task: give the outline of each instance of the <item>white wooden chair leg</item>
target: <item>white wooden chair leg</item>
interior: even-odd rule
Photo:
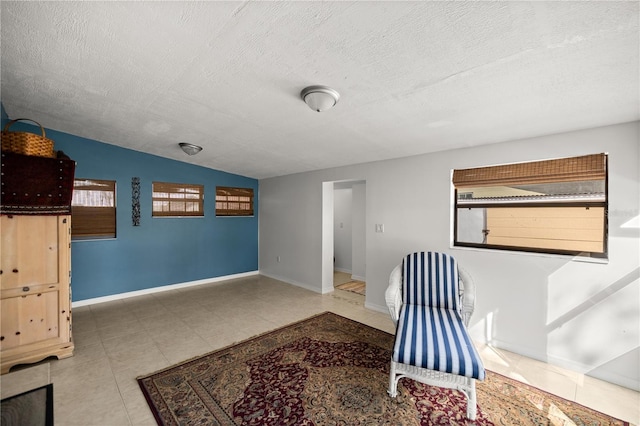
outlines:
[[[475,380],[471,379],[471,385],[468,396],[467,405],[467,416],[471,421],[476,419],[477,410],[476,391],[475,384]]]
[[[395,362],[392,360],[390,363],[390,367],[389,384],[388,393],[390,396],[395,398],[397,395],[397,384],[398,380],[396,378],[396,373]]]

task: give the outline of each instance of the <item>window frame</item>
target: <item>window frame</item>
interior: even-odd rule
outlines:
[[[203,184],[198,184],[152,181],[152,193],[151,208],[152,218],[180,218],[205,217],[204,205],[205,189]],[[197,201],[192,201],[197,199],[189,199],[185,197],[181,197],[172,198],[171,196],[165,197],[157,197],[155,193],[178,194],[185,194],[196,188],[198,194]],[[169,207],[167,211],[159,211],[155,209],[156,202],[167,202]],[[171,209],[171,203],[185,203],[185,210],[175,210]],[[198,204],[198,210],[191,211],[187,211],[187,207],[186,203],[193,203],[195,202]],[[165,186],[160,188],[156,189],[156,185]],[[164,189],[168,189],[168,191],[161,191]]]
[[[251,217],[255,216],[255,190],[252,188],[218,186],[217,186],[216,187],[216,217]],[[230,202],[230,201],[234,203],[249,203],[249,209],[234,209],[224,208],[226,209],[219,208],[219,203]],[[243,200],[219,200],[218,196],[235,196],[240,197],[244,196],[249,197],[249,201]],[[220,192],[226,192],[225,194],[221,194]]]
[[[608,194],[609,177],[608,162],[608,153],[602,153],[604,160],[604,201],[575,201],[546,201],[512,202],[478,202],[466,204],[458,204],[459,189],[463,194],[467,188],[457,188],[454,183],[454,174],[456,170],[452,170],[450,183],[452,190],[452,234],[451,244],[452,248],[470,248],[484,250],[491,250],[552,255],[566,255],[604,260],[608,259],[608,237],[609,233],[608,214],[609,199]],[[603,208],[603,230],[602,242],[603,248],[602,252],[532,247],[458,241],[459,209],[470,208],[548,208],[551,207],[564,208],[568,207]],[[525,161],[520,163],[502,164],[494,166],[470,168],[466,170],[527,164]],[[556,159],[562,160],[580,157],[568,157]]]
[[[115,180],[84,178],[74,178],[74,196],[78,191],[76,188],[76,182],[91,182],[101,184],[106,184],[109,188],[107,192],[112,192],[113,206],[95,206],[73,205],[73,197],[72,195],[71,216],[71,235],[72,241],[77,241],[99,239],[113,239],[117,237],[117,181]],[[87,228],[94,228],[93,232],[84,230]],[[103,210],[107,208],[111,209],[108,213]],[[90,187],[94,185],[86,185],[86,187]],[[96,231],[96,225],[100,230]],[[89,221],[94,223],[83,223]],[[89,218],[93,218],[92,222]],[[80,221],[80,226],[77,225]]]

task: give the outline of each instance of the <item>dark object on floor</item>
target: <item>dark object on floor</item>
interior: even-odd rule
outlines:
[[[49,384],[5,399],[0,402],[0,423],[4,426],[54,426],[53,407],[53,384]]]

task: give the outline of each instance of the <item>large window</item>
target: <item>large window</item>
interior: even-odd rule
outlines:
[[[216,216],[254,216],[254,189],[248,188],[216,187]]]
[[[115,181],[91,179],[75,179],[72,200],[72,239],[113,238],[116,236],[116,212]]]
[[[204,216],[204,186],[195,184],[168,183],[164,182],[152,182],[152,216],[157,217]]]
[[[607,157],[605,153],[586,156],[458,170],[453,171],[453,183],[455,190],[454,223],[454,245],[471,247],[577,255],[592,257],[607,257]]]

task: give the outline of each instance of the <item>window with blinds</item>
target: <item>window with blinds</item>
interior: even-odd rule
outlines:
[[[250,188],[216,187],[216,216],[254,216],[254,190]]]
[[[458,170],[454,170],[452,182],[455,190],[454,223],[454,245],[472,247],[574,255],[606,258],[607,251],[607,154],[594,154],[577,157]]]
[[[111,180],[81,179],[74,179],[74,185],[71,210],[72,216],[71,227],[73,239],[116,238],[116,182]]]
[[[193,217],[204,216],[204,186],[196,184],[170,183],[161,182],[152,182],[152,217]]]

